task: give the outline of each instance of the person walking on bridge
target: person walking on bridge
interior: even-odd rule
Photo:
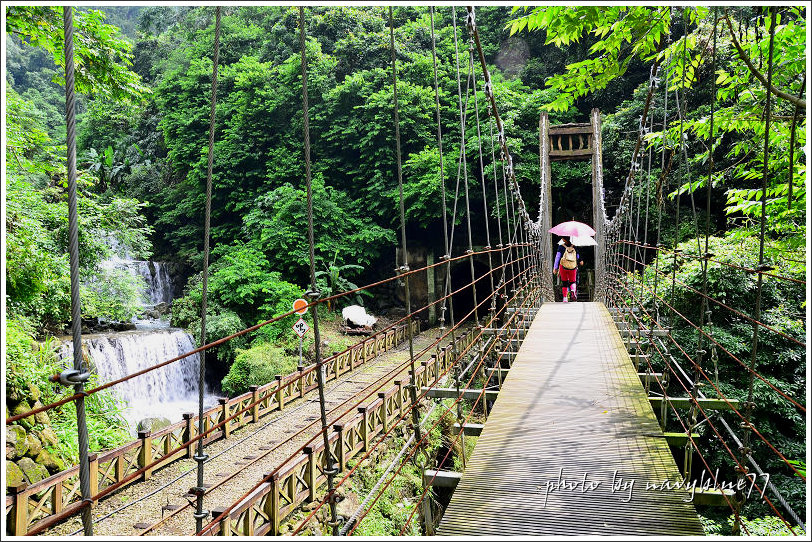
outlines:
[[[562,292],[563,302],[568,302],[571,295],[573,301],[577,301],[577,275],[578,265],[583,266],[584,263],[575,247],[570,241],[570,237],[566,236],[562,238],[557,251],[553,268],[553,272],[559,275],[562,282]]]

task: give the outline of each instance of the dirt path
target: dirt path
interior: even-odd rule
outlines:
[[[210,489],[205,496],[204,506],[207,510],[230,505],[316,434],[320,430],[318,393],[314,391],[307,396],[292,403],[282,412],[278,412],[233,432],[230,437],[210,444],[205,451],[210,457],[204,468],[204,484],[213,486],[229,475],[236,474],[233,478],[219,487]],[[134,484],[93,506],[94,536],[137,535],[170,513],[162,508],[167,505],[184,505],[188,502],[184,496],[196,482],[196,462],[191,459],[181,459],[154,473],[150,480]],[[358,401],[351,401],[331,415],[330,410],[363,391],[373,389],[395,366],[408,360],[409,354],[408,340],[397,347],[327,386],[326,395],[329,423]],[[194,507],[188,507],[148,534],[163,536],[188,536],[194,534],[195,521],[193,517]],[[62,536],[81,532],[81,520],[77,515],[47,532],[43,535]],[[429,328],[414,339],[415,355],[436,340],[438,330]],[[402,370],[385,379],[390,382],[406,375],[408,368],[407,364]],[[314,421],[314,425],[295,438],[290,437]],[[249,459],[267,452],[269,448],[275,448],[263,458]],[[378,396],[373,392],[364,404],[371,402]],[[419,359],[428,359],[430,352]]]

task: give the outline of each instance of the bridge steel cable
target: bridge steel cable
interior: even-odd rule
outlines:
[[[722,400],[728,403],[730,409],[743,420],[742,424],[757,434],[762,441],[770,447],[783,462],[792,470],[804,479],[793,465],[789,464],[784,456],[753,426],[748,417],[744,415],[730,403],[728,399],[704,371],[700,370],[701,375],[714,389]],[[688,318],[680,313],[661,296],[658,296],[661,303],[689,324],[697,328]],[[695,368],[699,367],[696,362],[688,354],[682,346],[678,344],[673,336],[667,335],[677,348]],[[777,496],[782,504],[797,522],[797,515],[785,501],[777,490],[773,489],[773,493]],[[680,367],[684,380],[690,383],[694,382],[681,367]],[[732,356],[723,346],[719,345],[725,352]],[[657,322],[657,326],[662,330],[665,329]],[[713,338],[709,336],[710,341],[717,342]],[[644,309],[647,316],[652,316]],[[676,374],[673,369],[669,369],[672,373]],[[700,390],[699,396],[704,397]],[[632,318],[637,318],[632,312]],[[683,380],[677,377],[679,383]],[[735,453],[732,457],[736,461]],[[768,486],[773,487],[773,483]],[[633,292],[630,291],[633,297]]]
[[[206,327],[209,259],[210,251],[210,236],[212,185],[212,172],[213,168],[217,86],[218,79],[219,47],[221,20],[221,9],[218,5],[215,10],[215,34],[213,58],[211,97],[210,102],[210,117],[207,162],[206,196],[204,226],[204,257],[202,273],[202,284],[200,342],[206,344]],[[194,514],[196,533],[202,529],[203,521],[210,513],[204,509],[204,464],[208,458],[204,451],[204,439],[199,439],[194,459],[197,463],[197,485],[192,489],[192,493],[196,498],[196,510]],[[203,350],[200,357],[198,384],[198,435],[205,432],[204,402],[205,372],[207,351]]]
[[[405,221],[405,211],[403,191],[401,156],[401,149],[397,84],[396,52],[394,38],[394,28],[393,9],[390,5],[388,9],[389,17],[393,96],[393,117],[394,122],[398,188],[399,192],[399,210],[402,250],[402,265],[397,272],[409,271]],[[416,375],[414,361],[414,350],[412,332],[411,305],[409,279],[407,275],[404,285],[405,298],[407,317],[407,330],[409,346],[409,356],[411,369],[409,375],[410,380],[409,389],[412,403],[417,403],[417,389],[415,379]],[[419,404],[412,411],[412,427],[416,442],[421,440]],[[334,530],[334,534],[339,534],[337,525]],[[467,201],[467,182],[466,184],[466,203]],[[330,492],[334,491],[331,486]]]
[[[702,335],[714,343],[728,355],[734,359],[738,359],[731,353],[713,337],[697,325],[691,322],[689,318],[680,312],[672,305],[661,299],[661,300],[675,315],[683,320]],[[716,390],[720,397],[728,403],[731,409],[742,417],[743,421],[752,425],[748,418],[742,416],[728,400],[727,398],[705,372],[701,365],[692,362],[692,364],[702,377],[704,377]],[[750,429],[761,437],[765,443],[768,444],[791,469],[802,478],[805,479],[796,468],[787,462],[786,458],[753,427]],[[796,402],[778,390],[780,394],[792,402]],[[672,339],[679,348],[682,348],[672,336]],[[749,374],[753,378],[756,376],[755,371]],[[694,380],[698,379],[696,376]]]
[[[468,182],[468,173],[466,139],[466,125],[467,119],[463,109],[461,82],[461,76],[458,41],[457,36],[456,15],[453,19],[454,26],[456,69],[458,93],[458,100],[460,115],[460,123],[461,127],[460,134],[461,139],[460,146],[460,157],[462,168],[466,210],[466,220],[467,228],[469,263],[472,284],[475,280],[475,272],[473,256],[473,251],[472,230],[470,212],[470,204]],[[478,299],[476,287],[472,286],[472,291],[474,306],[478,306]],[[473,76],[472,69],[472,65],[469,61],[468,80],[468,84]],[[479,315],[477,310],[474,314],[474,319],[479,325]],[[466,113],[467,111],[467,97],[468,89],[466,86]]]
[[[65,385],[73,385],[76,397],[76,405],[78,444],[80,459],[79,467],[82,502],[81,514],[85,536],[93,536],[92,507],[88,452],[89,442],[84,399],[87,394],[84,389],[84,384],[90,376],[82,358],[81,335],[81,307],[79,277],[78,208],[77,197],[76,146],[75,67],[74,61],[73,8],[69,6],[63,7],[66,105],[65,113],[66,121],[69,228],[69,251],[73,360],[73,370],[63,372],[58,381]]]
[[[307,197],[308,233],[309,255],[310,288],[306,295],[313,299],[317,299],[321,296],[316,284],[315,263],[315,245],[313,221],[313,206],[309,125],[307,82],[307,67],[304,10],[304,6],[299,6],[299,16],[303,107],[303,131]],[[314,346],[317,369],[317,377],[320,417],[322,426],[321,431],[324,445],[325,467],[324,472],[327,476],[328,491],[332,491],[334,484],[334,478],[338,472],[334,459],[330,450],[324,386],[324,378],[320,348],[320,338],[318,320],[318,307],[313,312]],[[338,534],[339,524],[337,514],[337,504],[335,499],[330,499],[331,522],[327,525],[331,526],[334,535]],[[411,348],[411,329],[409,329],[410,346]],[[408,305],[408,277],[407,280],[407,301]]]
[[[763,170],[762,181],[762,200],[760,222],[759,249],[759,271],[767,271],[771,269],[765,261],[764,256],[766,225],[767,180],[769,172],[769,164],[771,108],[771,92],[767,91],[765,99],[764,122]],[[754,393],[754,375],[759,343],[759,327],[754,324],[750,363],[750,372],[748,385],[747,400],[745,408],[748,420],[752,417]],[[777,9],[778,8],[770,6],[766,8],[770,15],[769,46],[767,64],[767,90],[772,87],[774,41]],[[749,423],[744,429],[742,444],[739,451],[743,459],[751,455],[750,434],[756,429]],[[756,295],[754,311],[754,320],[760,320],[762,296],[763,277],[760,272],[757,278]],[[747,473],[745,466],[739,473],[739,479],[744,478]],[[736,494],[742,504],[744,500],[743,495]],[[733,534],[738,534],[738,523],[734,528]]]
[[[434,19],[434,7],[430,5],[431,32],[435,106],[437,125],[437,139],[440,162],[441,195],[443,226],[444,253],[443,258],[446,263],[445,268],[445,279],[444,290],[447,295],[451,289],[451,246],[449,242],[446,196],[446,186],[443,165],[442,124],[439,94],[439,88],[437,66],[436,41]],[[452,297],[448,302],[444,301],[442,307],[439,332],[442,336],[445,329],[446,309],[448,307],[451,329],[452,359],[457,359],[454,310]],[[458,367],[455,363],[455,370],[454,379],[457,393],[460,389],[460,376]],[[504,269],[505,262],[503,247],[500,243],[500,258]],[[462,417],[461,404],[457,411],[458,422]],[[465,466],[465,452],[463,448],[462,461]]]

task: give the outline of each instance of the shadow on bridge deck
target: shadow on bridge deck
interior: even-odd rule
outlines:
[[[438,529],[440,535],[698,535],[704,534],[688,492],[680,489],[665,490],[659,487],[666,480],[674,483],[682,479],[637,374],[608,311],[599,303],[545,303],[527,334]]]

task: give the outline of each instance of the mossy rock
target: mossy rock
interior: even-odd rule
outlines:
[[[30,383],[28,386],[29,394],[28,394],[30,399],[38,402],[41,398],[41,392],[38,386]]]
[[[44,467],[52,474],[65,470],[66,467],[64,462],[61,458],[45,449],[42,449],[36,458],[36,462]]]
[[[27,401],[23,400],[13,407],[11,413],[12,416],[15,416],[29,412],[32,409]],[[30,417],[28,418],[23,418],[19,420],[19,425],[26,429],[29,429],[33,427],[33,421]]]
[[[20,467],[15,462],[7,460],[6,463],[6,484],[7,488],[13,488],[27,482],[25,475]]]
[[[18,467],[21,469],[29,483],[32,485],[48,477],[49,473],[46,467],[37,463],[32,458],[24,457],[17,462]]]
[[[34,419],[36,423],[44,425],[50,425],[50,420],[47,411],[42,411],[34,415]],[[38,400],[33,404],[33,409],[42,408],[40,407],[45,406]]]
[[[36,432],[36,434],[44,446],[49,446],[56,447],[59,442],[58,438],[56,434],[52,428],[47,426]]]
[[[27,435],[25,429],[18,425],[12,425],[7,428],[6,443],[6,459],[14,460],[23,457],[28,450]]]
[[[137,426],[137,431],[149,431],[153,433],[158,431],[171,425],[171,421],[169,419],[162,417],[151,417],[140,420]]]
[[[43,449],[41,441],[33,434],[29,433],[26,438],[26,443],[28,448],[26,456],[27,455],[31,457],[36,457]]]

